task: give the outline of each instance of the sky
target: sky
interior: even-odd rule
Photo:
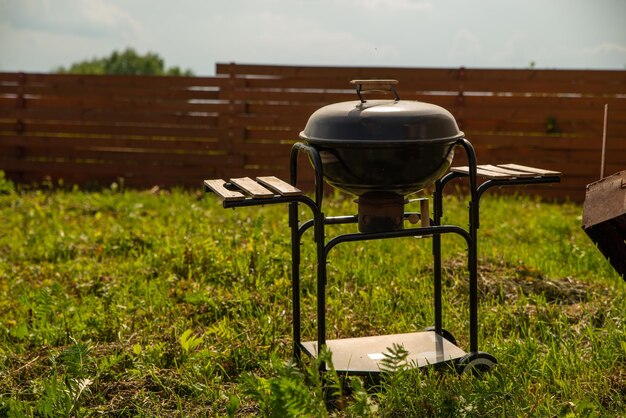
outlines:
[[[55,68],[92,58],[103,57],[130,47],[141,53],[154,52],[164,58],[166,65],[190,69],[197,75],[214,75],[216,63],[343,66],[509,68],[607,69],[626,70],[626,0],[169,0],[0,0],[0,71],[48,72]]]

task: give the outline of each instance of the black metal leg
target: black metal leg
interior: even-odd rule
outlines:
[[[317,264],[317,317],[318,323],[317,325],[318,355],[326,344],[326,293],[325,295],[327,277],[326,266],[327,265],[326,258],[324,236],[324,214],[318,211],[315,215],[315,221],[314,230],[316,246]],[[322,361],[320,364],[320,370],[325,371],[325,365]]]
[[[307,152],[314,167],[315,175],[315,205],[310,205],[314,219],[314,233],[317,251],[317,299],[318,333],[318,352],[326,343],[326,329],[325,325],[326,307],[325,291],[326,279],[326,259],[324,253],[324,215],[321,211],[323,195],[323,180],[321,158],[318,151],[312,146],[302,143],[296,143],[292,148],[290,159],[290,176],[291,184],[295,186],[297,182],[298,160],[299,151]],[[301,236],[298,225],[297,204],[290,206],[290,219],[292,231],[292,252],[294,259],[292,271],[293,277],[292,281],[293,303],[293,315],[294,359],[299,360],[301,352],[300,295],[300,277],[299,273],[300,255],[300,240]],[[321,363],[320,368],[325,370],[325,365]]]
[[[469,232],[471,239],[468,245],[469,296],[470,300],[469,312],[470,316],[470,352],[478,352],[478,294],[477,271],[477,254],[478,248],[477,243],[477,239],[479,224],[479,196],[477,184],[477,168],[476,155],[472,145],[468,140],[462,139],[461,144],[465,149],[468,159],[470,188],[471,200],[469,204]]]
[[[442,290],[441,259],[441,237],[438,235],[433,237],[433,248],[434,270],[434,310],[435,332],[441,336],[443,326],[442,322]]]
[[[291,202],[289,208],[289,222],[291,230],[292,271],[292,305],[293,327],[293,355],[295,363],[300,363],[301,357],[301,317],[300,294],[300,236],[298,232],[298,202]]]
[[[443,323],[442,318],[442,294],[441,249],[441,235],[434,235],[432,239],[434,272],[433,270],[434,282],[434,320],[435,332],[440,335],[442,334]],[[441,183],[438,181],[435,186],[433,219],[435,227],[441,225],[442,206]]]
[[[470,312],[470,352],[478,352],[478,294],[477,271],[477,247],[475,237],[472,237],[468,253],[469,288],[470,304],[469,308]]]

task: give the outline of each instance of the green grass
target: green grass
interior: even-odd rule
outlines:
[[[481,378],[434,370],[420,371],[400,368],[373,387],[357,379],[345,379],[333,372],[321,377],[312,361],[299,368],[291,365],[291,316],[289,238],[286,206],[224,210],[215,197],[180,191],[153,193],[112,189],[95,192],[46,190],[15,192],[5,180],[0,186],[0,376],[0,416],[305,416],[623,416],[626,409],[626,286],[580,229],[581,206],[573,204],[546,204],[529,198],[484,196],[480,233],[480,348],[498,357],[499,366]],[[430,239],[405,239],[346,244],[333,249],[328,270],[328,324],[329,338],[415,331],[433,324]],[[468,290],[463,239],[446,235],[444,243],[444,326],[455,335],[462,349],[468,346]],[[306,339],[315,339],[315,293],[314,248],[309,231],[303,244],[303,332]],[[467,224],[466,201],[447,198],[445,223]],[[357,210],[350,199],[335,196],[326,200],[327,215],[350,214]],[[329,235],[351,230],[352,226],[333,226],[326,231]]]

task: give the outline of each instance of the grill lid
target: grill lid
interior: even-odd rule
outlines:
[[[335,145],[342,143],[382,146],[404,144],[414,142],[432,143],[437,142],[451,142],[465,135],[460,131],[452,114],[442,107],[432,104],[415,101],[400,101],[394,86],[397,80],[352,80],[360,100],[337,103],[322,107],[311,115],[304,129],[300,134],[300,138],[312,144],[325,145]],[[363,100],[362,91],[392,91],[395,96],[395,100]]]

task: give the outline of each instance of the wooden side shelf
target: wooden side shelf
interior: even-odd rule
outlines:
[[[477,165],[477,174],[488,179],[499,180],[504,180],[522,178],[533,178],[556,177],[560,177],[561,173],[557,171],[548,170],[516,164],[502,164],[496,165],[486,164],[486,165]],[[454,167],[450,168],[450,171],[462,174],[469,175],[469,167],[465,166],[460,167]]]
[[[295,196],[303,194],[300,190],[288,183],[274,176],[267,176],[263,177],[258,177],[254,180],[248,177],[238,178],[231,178],[228,183],[222,179],[218,179],[204,180],[205,190],[214,192],[225,201],[238,201],[248,199],[270,199],[276,196]]]

